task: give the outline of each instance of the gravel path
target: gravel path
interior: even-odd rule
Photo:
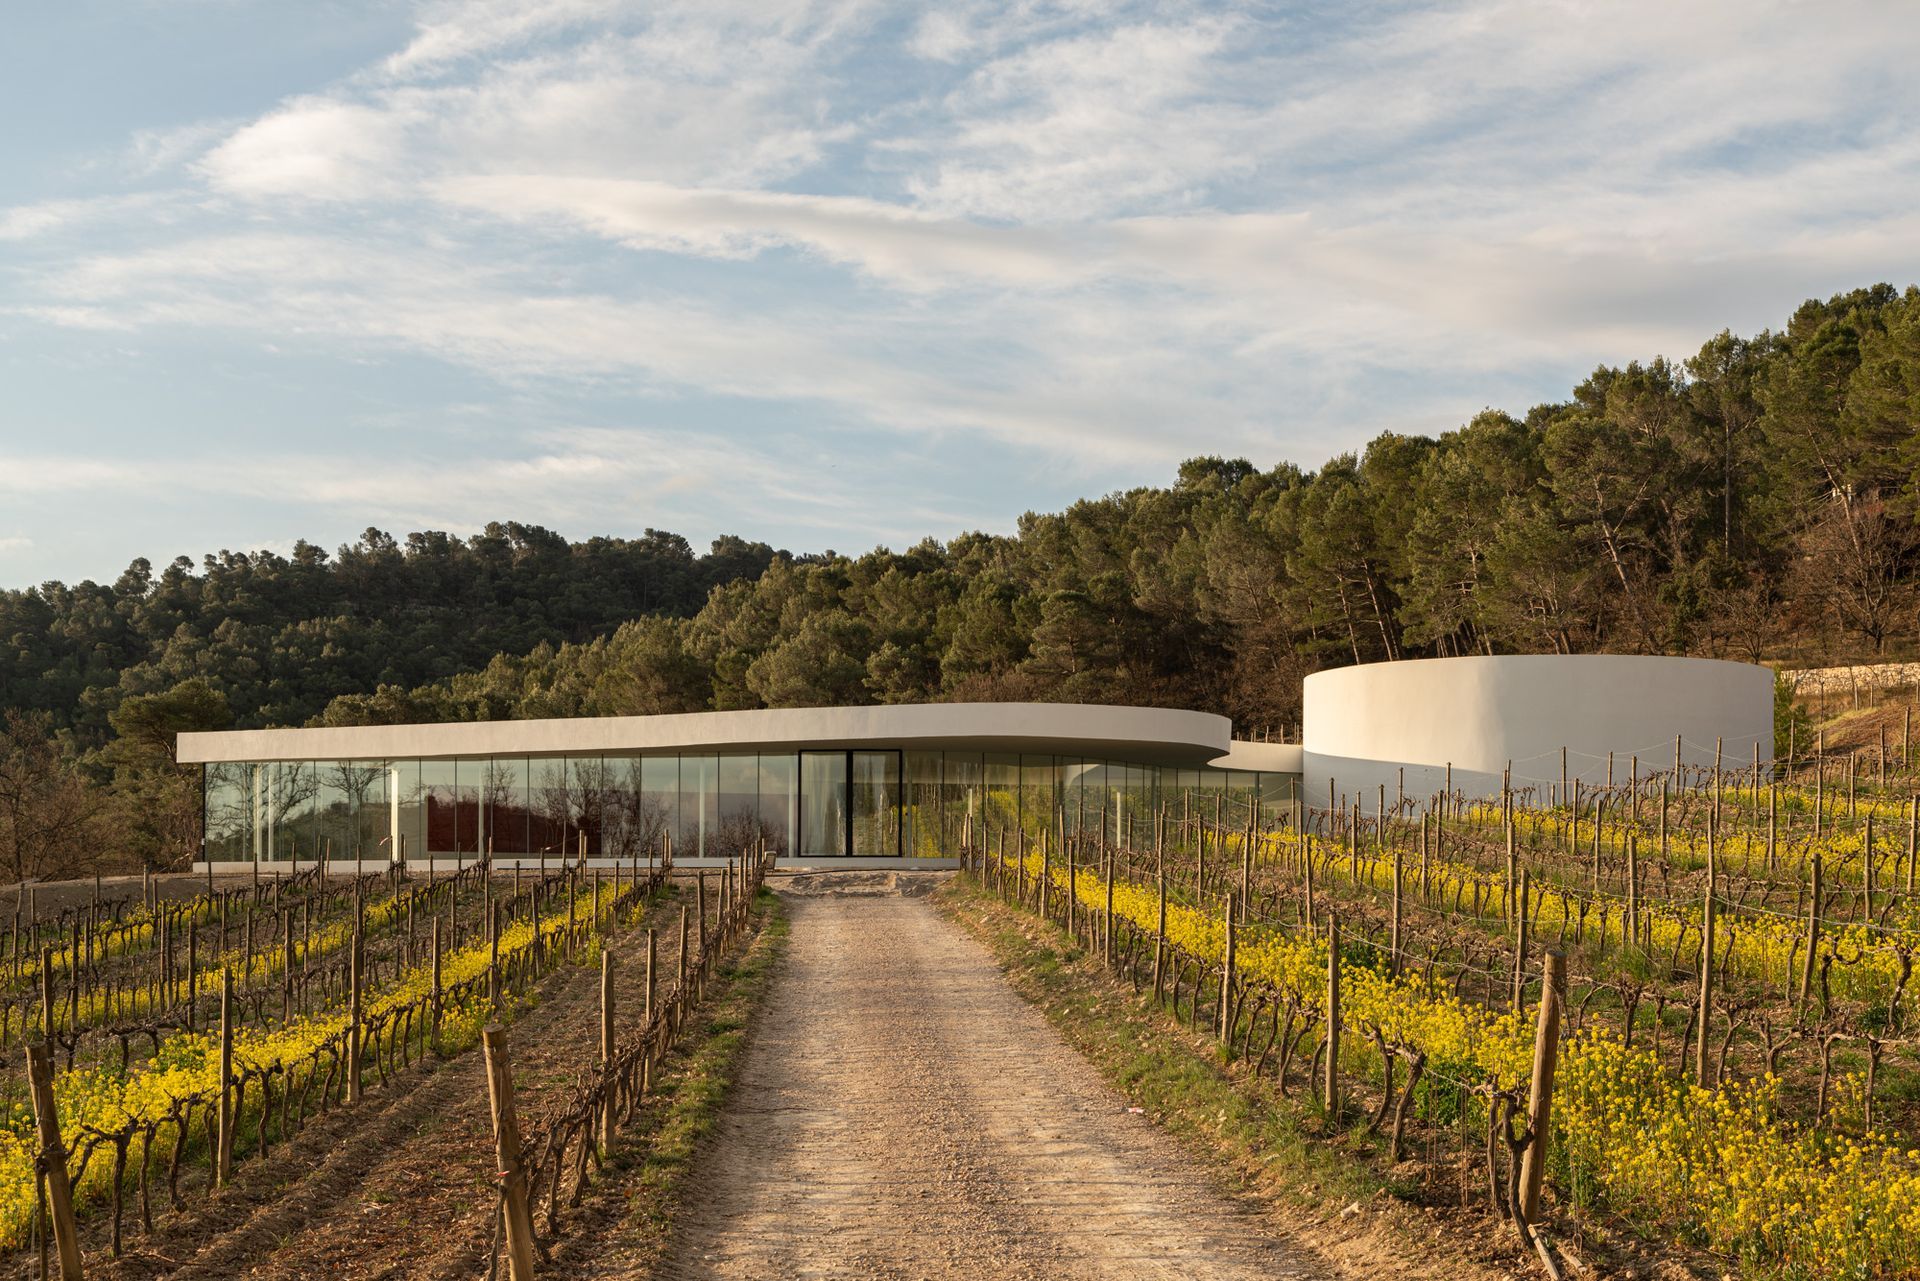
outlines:
[[[892,896],[790,898],[793,932],[787,965],[761,1015],[734,1095],[687,1188],[679,1231],[660,1274],[668,1277],[783,1278],[1302,1278],[1332,1275],[1315,1257],[1275,1237],[1261,1218],[1215,1192],[1208,1177],[1165,1136],[1126,1105],[1007,983],[985,951],[923,901]]]

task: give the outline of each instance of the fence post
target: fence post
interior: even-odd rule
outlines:
[[[190,917],[188,923],[187,979],[185,1007],[185,1023],[189,1031],[195,1030],[196,1023],[198,950],[197,943],[197,920]]]
[[[1102,928],[1103,963],[1108,970],[1113,969],[1114,957],[1113,920],[1115,866],[1119,850],[1108,852],[1105,862],[1105,904]]]
[[[1818,944],[1822,891],[1822,853],[1816,846],[1812,854],[1811,871],[1811,893],[1808,917],[1807,943],[1800,982],[1799,997],[1803,1013],[1810,999]]]
[[[442,922],[436,913],[433,924],[433,943],[430,1014],[432,1034],[436,1047],[438,1046],[443,1012],[443,945]]]
[[[656,984],[656,964],[657,938],[655,930],[650,928],[647,933],[646,966],[642,1026],[649,1040],[642,1062],[640,1093],[644,1097],[650,1090],[655,1049],[651,1041],[653,1032]]]
[[[1512,978],[1511,1008],[1517,1014],[1523,1006],[1525,971],[1530,944],[1531,905],[1530,900],[1530,869],[1523,869],[1516,903],[1514,964]]]
[[[1164,811],[1161,816],[1160,833],[1156,843],[1157,881],[1157,920],[1153,969],[1154,1002],[1159,1003],[1163,986],[1166,948],[1167,902],[1167,877],[1164,847]]]
[[[615,1044],[613,958],[611,952],[602,946],[600,1018],[600,1054],[604,1072],[602,1108],[602,1145],[604,1150],[611,1150],[615,1121],[615,1105],[612,1071]]]
[[[59,1257],[61,1281],[79,1281],[83,1274],[66,1159],[52,1088],[52,1051],[49,1043],[43,1041],[27,1045],[30,1087],[40,1142],[40,1153],[46,1168],[48,1206]]]
[[[358,1103],[362,1097],[362,1062],[363,1040],[362,1020],[363,950],[361,934],[357,923],[350,944],[349,966],[350,998],[348,1045],[348,1103]]]
[[[1397,978],[1401,967],[1402,919],[1402,853],[1396,842],[1392,850],[1392,879],[1389,975]]]
[[[500,1009],[503,997],[502,980],[499,962],[500,904],[489,895],[487,902],[490,955],[489,964],[489,997],[492,1008],[497,1013]]]
[[[1216,1025],[1219,1038],[1231,1049],[1232,1040],[1229,1022],[1232,1016],[1232,989],[1236,958],[1236,916],[1233,896],[1229,893],[1226,897],[1226,947],[1222,968]]]
[[[1709,1031],[1712,1009],[1716,937],[1716,866],[1714,829],[1716,822],[1710,817],[1708,829],[1708,858],[1706,888],[1702,911],[1702,960],[1700,977],[1696,1051],[1696,1084],[1702,1088],[1713,1088]]]
[[[216,1186],[224,1187],[230,1182],[233,1145],[234,1117],[232,1093],[233,1069],[233,1027],[232,976],[230,967],[222,970],[219,1058],[219,1086],[217,1147],[215,1173]]]
[[[54,1017],[54,990],[51,955],[53,951],[49,945],[43,945],[41,949],[41,1031],[42,1039],[50,1043],[53,1035]]]
[[[291,1017],[293,1007],[295,963],[295,946],[292,931],[292,912],[290,908],[284,914],[284,928],[282,944],[283,957],[282,992],[282,1022],[287,1022]]]
[[[1329,956],[1327,970],[1324,1091],[1330,1126],[1337,1127],[1342,1109],[1339,1092],[1340,990],[1340,925],[1337,913],[1328,912]]]
[[[687,979],[689,967],[689,919],[687,907],[684,903],[680,905],[678,970],[677,983],[679,988],[684,989]]]
[[[1566,957],[1559,950],[1550,950],[1545,956],[1542,994],[1539,1006],[1529,1098],[1529,1129],[1532,1136],[1522,1158],[1519,1213],[1522,1220],[1531,1225],[1537,1220],[1551,1118],[1551,1106],[1558,1051],[1561,1008],[1565,998]]]
[[[482,1033],[501,1190],[505,1241],[511,1281],[533,1281],[535,1254],[534,1230],[526,1173],[523,1167],[521,1140],[514,1106],[512,1076],[505,1030],[497,1025],[489,1025]]]

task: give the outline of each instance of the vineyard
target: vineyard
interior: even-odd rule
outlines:
[[[1909,993],[1920,934],[1911,730],[1890,747],[1830,755],[1817,739],[1802,756],[1710,768],[1623,766],[1617,779],[1467,795],[1332,797],[1276,817],[1255,807],[1120,813],[1090,826],[993,797],[965,836],[968,870],[1006,900],[1058,924],[1140,993],[1215,1037],[1243,1073],[1308,1100],[1336,1134],[1353,1126],[1380,1143],[1387,1164],[1418,1179],[1427,1201],[1478,1207],[1558,1276],[1566,1270],[1552,1238],[1604,1221],[1760,1277],[1887,1277],[1920,1275],[1920,1053]]]
[[[674,874],[669,861],[588,869],[576,860],[508,870],[483,859],[451,875],[409,879],[395,870],[343,878],[311,872],[167,899],[149,884],[138,898],[107,901],[96,884],[91,901],[39,913],[23,893],[0,971],[0,1106],[0,1235],[30,1275],[76,1277],[123,1257],[133,1241],[174,1245],[202,1231],[215,1258],[221,1205],[237,1190],[272,1201],[280,1185],[319,1171],[342,1121],[394,1108],[485,1036],[501,1171],[498,1206],[484,1207],[454,1254],[485,1270],[489,1257],[546,1250],[611,1148],[615,1130],[636,1112],[719,959],[743,937],[765,862],[744,856],[710,872]],[[599,1015],[566,1038],[584,1052],[546,1056],[524,1132],[514,1110],[506,1037],[564,971],[600,964]],[[639,972],[615,978],[615,944],[637,957]],[[616,1021],[616,983],[634,994]],[[303,1132],[318,1126],[319,1142],[301,1147]]]

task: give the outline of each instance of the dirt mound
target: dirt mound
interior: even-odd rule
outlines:
[[[1876,762],[1882,741],[1887,749],[1890,769],[1896,767],[1907,731],[1907,705],[1899,704],[1848,712],[1824,723],[1822,729],[1825,751],[1831,756],[1854,752],[1863,753],[1862,768],[1868,767],[1868,757]],[[1795,746],[1803,756],[1812,754],[1812,741],[1803,741]],[[1915,723],[1912,731],[1914,738],[1920,738],[1920,723]],[[1913,718],[1920,722],[1920,715]]]

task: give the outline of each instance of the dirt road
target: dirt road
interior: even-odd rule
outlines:
[[[711,1146],[699,1159],[665,1277],[796,1278],[1282,1278],[1331,1275],[1313,1256],[1276,1238],[1260,1218],[1220,1195],[1170,1139],[1126,1107],[1005,981],[985,952],[922,900],[875,896],[795,898],[788,964],[762,1013],[738,1086]],[[598,1275],[619,1274],[618,1258],[606,1258]]]

